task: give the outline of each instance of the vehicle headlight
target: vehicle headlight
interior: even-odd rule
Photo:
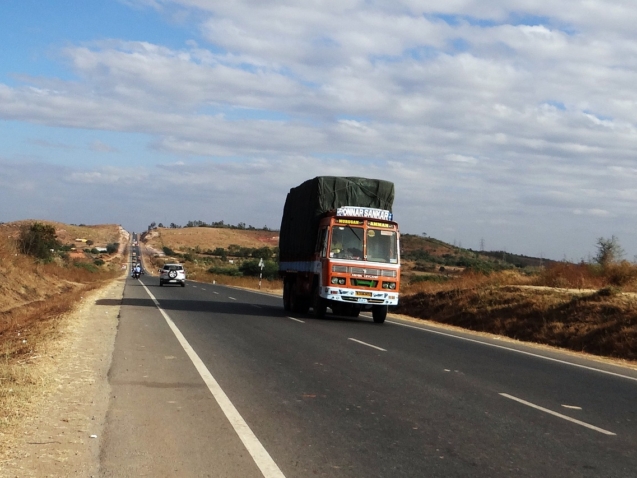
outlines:
[[[388,289],[395,290],[396,288],[396,283],[394,282],[383,282],[382,284],[382,288],[384,289]]]
[[[331,283],[334,284],[338,284],[339,278],[337,277],[332,277],[331,279]]]

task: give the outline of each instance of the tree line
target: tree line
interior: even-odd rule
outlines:
[[[184,227],[187,228],[196,227],[221,228],[244,230],[276,231],[276,229],[272,229],[265,225],[260,228],[248,225],[244,222],[240,222],[236,225],[225,223],[223,220],[209,223],[199,220],[192,220],[187,222],[185,227],[172,222],[167,227],[161,222],[157,223],[153,221],[148,227],[148,231],[158,228],[166,228],[176,229]]]

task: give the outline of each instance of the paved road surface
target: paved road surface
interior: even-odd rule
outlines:
[[[328,317],[322,320],[285,314],[279,298],[215,285],[189,282],[186,287],[159,287],[157,278],[145,276],[141,281],[129,279],[125,292],[110,379],[113,390],[101,459],[103,476],[274,476],[299,477],[637,477],[637,372],[557,353],[388,319],[384,325],[374,324],[370,318],[351,319]],[[208,371],[238,415],[229,417],[210,391]],[[167,316],[201,363],[199,372],[169,325]],[[162,314],[149,294],[154,296],[166,315]]]

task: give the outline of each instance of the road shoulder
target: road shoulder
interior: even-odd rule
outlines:
[[[47,348],[47,356],[38,366],[44,367],[49,378],[42,394],[33,404],[33,413],[20,425],[1,438],[4,443],[0,467],[0,476],[41,477],[96,476],[99,469],[99,455],[102,432],[108,407],[110,386],[107,381],[118,324],[118,317],[126,278],[121,278],[98,290],[88,293],[77,309],[62,319],[63,323],[59,336]]]

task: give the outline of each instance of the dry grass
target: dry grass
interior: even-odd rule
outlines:
[[[75,238],[82,238],[93,241],[95,245],[99,246],[111,243],[120,242],[119,233],[119,227],[114,224],[82,226],[76,226],[52,221],[40,220],[23,220],[0,225],[0,236],[5,238],[9,237],[16,238],[21,226],[33,222],[38,222],[55,227],[58,239],[62,244],[75,243]]]
[[[532,288],[509,285],[494,285],[485,283],[475,287],[425,291],[403,297],[397,311],[404,314],[473,330],[501,335],[524,341],[540,343],[598,355],[637,361],[637,299],[632,295],[616,293],[611,289],[603,289],[593,292],[580,293],[550,288]]]
[[[174,229],[160,228],[154,230],[145,237],[146,244],[160,251],[164,246],[176,251],[185,252],[198,246],[201,250],[214,249],[218,247],[226,248],[232,244],[244,247],[258,248],[266,246],[271,247],[278,247],[279,234],[275,231],[246,230],[219,228],[195,227]]]
[[[0,236],[0,275],[4,278],[0,285],[0,428],[20,417],[30,401],[47,378],[41,371],[39,376],[29,364],[47,355],[48,342],[58,334],[60,318],[71,310],[87,292],[102,286],[121,274],[118,264],[103,267],[95,272],[60,261],[47,264],[40,263],[32,258],[18,253],[12,239],[4,234]],[[11,228],[6,226],[4,233]]]
[[[597,265],[582,263],[578,264],[564,263],[557,263],[545,269],[534,278],[533,285],[574,289],[600,289],[608,287],[619,287],[625,292],[637,292],[637,266],[627,261],[623,261],[618,263],[610,264],[603,267]]]

